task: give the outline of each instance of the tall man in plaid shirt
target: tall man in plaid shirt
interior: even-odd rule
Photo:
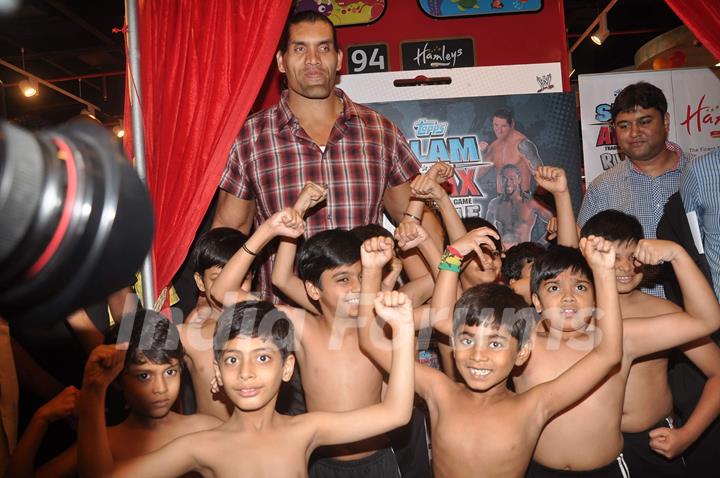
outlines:
[[[327,201],[307,217],[307,238],[325,229],[348,228],[371,223],[381,223],[383,207],[397,223],[402,219],[410,197],[409,179],[419,172],[419,164],[403,135],[393,123],[369,108],[352,102],[343,91],[335,87],[336,74],[341,69],[343,54],[337,47],[334,25],[325,17],[313,12],[301,12],[288,21],[276,57],[278,68],[286,76],[288,89],[283,92],[279,103],[250,117],[244,125],[233,145],[220,185],[219,202],[213,225],[235,227],[247,234],[253,223],[260,224],[276,211],[293,205],[306,181],[311,181],[328,186]],[[260,282],[260,294],[269,299],[271,290],[268,260],[264,268]]]

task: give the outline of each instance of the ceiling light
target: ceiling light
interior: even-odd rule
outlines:
[[[600,45],[608,38],[610,32],[607,25],[607,17],[606,13],[600,14],[598,28],[590,37],[595,44]]]
[[[118,125],[117,125],[112,129],[114,134],[119,138],[123,138],[125,134],[125,131],[122,125],[120,124]]]
[[[720,67],[720,62],[719,62],[715,64],[715,67]]]
[[[19,87],[25,97],[32,97],[38,95],[39,89],[38,81],[33,78],[28,78],[27,80],[23,80],[19,82]]]

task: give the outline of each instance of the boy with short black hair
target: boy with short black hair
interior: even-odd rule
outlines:
[[[513,289],[517,294],[521,295],[528,305],[532,305],[530,289],[530,281],[532,265],[535,260],[547,251],[542,245],[532,242],[524,242],[510,247],[506,252],[502,262],[502,266],[501,270],[504,283]]]
[[[621,422],[626,382],[633,360],[705,336],[720,326],[720,307],[701,273],[681,247],[674,243],[653,240],[641,242],[636,249],[635,258],[641,263],[653,265],[663,262],[671,263],[682,283],[689,287],[687,299],[697,304],[699,310],[694,315],[678,312],[639,319],[623,319],[623,353],[621,366],[613,371],[589,394],[549,422],[540,436],[528,474],[529,477],[577,476],[627,477],[627,467],[622,454],[623,440]],[[514,377],[515,388],[521,393],[568,370],[589,354],[598,336],[593,280],[586,266],[581,263],[580,254],[572,248],[557,247],[536,260],[533,266],[531,285],[533,302],[545,325],[536,332],[532,356],[519,376]],[[610,279],[615,289],[615,251],[613,247]],[[598,298],[598,313],[608,313]],[[600,279],[593,268],[595,283],[599,289]]]
[[[202,307],[212,307],[219,311],[222,307],[215,302],[208,295],[212,284],[228,261],[242,246],[247,240],[247,236],[238,230],[226,227],[220,227],[205,232],[199,237],[194,246],[191,258],[194,279],[200,293],[198,304],[188,320]],[[244,291],[249,292],[253,276],[250,272],[245,279],[241,287]]]
[[[669,352],[665,351],[636,361],[632,365],[626,386],[621,428],[624,438],[623,454],[633,474],[656,477],[685,476],[686,472],[682,454],[704,431],[720,412],[720,348],[707,337],[678,347],[707,377],[703,393],[693,412],[679,428],[673,419],[673,399],[667,380]],[[642,226],[636,218],[616,210],[608,210],[599,213],[589,219],[581,230],[581,236],[596,235],[613,242],[616,249],[615,273],[623,317],[646,317],[682,311],[676,305],[666,300],[642,292],[639,287],[644,277],[644,269],[636,264],[634,254],[638,245],[644,238]],[[686,302],[688,313],[693,314],[696,306],[694,302]]]
[[[481,246],[494,247],[491,237],[497,239],[496,233],[487,228],[472,230],[447,248],[442,260],[432,304],[436,320],[453,339],[455,362],[464,382],[457,383],[438,371],[416,363],[415,391],[426,400],[432,425],[433,468],[436,477],[466,477],[480,474],[485,477],[519,478],[523,476],[540,433],[549,420],[590,391],[620,360],[622,328],[612,274],[612,248],[601,239],[583,240],[583,249],[602,279],[600,302],[607,312],[600,325],[605,335],[594,350],[565,373],[548,378],[546,382],[522,394],[516,394],[507,388],[507,380],[514,368],[523,364],[530,354],[530,339],[534,324],[534,315],[525,305],[521,297],[500,284],[485,284],[469,289],[456,304],[455,296],[462,257],[473,251],[483,258]],[[385,368],[389,367],[389,357],[369,299],[379,288],[382,266],[389,260],[391,244],[384,238],[375,238],[363,244],[362,255],[363,271],[362,282],[360,346],[378,363]]]
[[[153,453],[117,464],[110,455],[107,440],[102,431],[102,409],[94,392],[94,382],[87,383],[88,391],[81,394],[81,404],[84,414],[80,426],[80,459],[86,463],[87,476],[141,476],[174,477],[193,471],[218,477],[233,476],[306,476],[307,464],[312,451],[319,446],[364,439],[404,424],[409,419],[412,405],[413,359],[413,334],[412,315],[409,306],[396,298],[377,297],[376,305],[381,315],[392,325],[394,331],[392,369],[384,402],[355,410],[338,413],[310,413],[294,416],[286,416],[274,411],[281,383],[290,379],[294,365],[294,332],[292,324],[286,315],[267,302],[248,301],[229,308],[220,317],[214,340],[216,359],[214,366],[218,383],[225,388],[235,407],[230,419],[216,428],[180,437]],[[123,352],[115,350],[97,363],[96,381],[106,381],[119,371],[118,362]]]
[[[211,290],[214,283],[231,257],[246,243],[248,237],[239,231],[231,228],[222,227],[207,231],[200,236],[194,246],[191,257],[191,263],[194,270],[194,278],[200,294],[196,307],[178,328],[186,353],[184,361],[191,376],[197,413],[215,416],[222,420],[228,420],[232,411],[232,404],[222,390],[213,391],[212,384],[214,380],[212,342],[216,321],[222,310],[222,304],[231,297],[235,300],[249,298],[253,274],[251,269],[234,288],[227,291],[231,296],[212,296]]]
[[[127,459],[153,451],[182,435],[215,427],[222,422],[213,417],[202,415],[181,415],[171,410],[180,390],[183,350],[174,325],[156,312],[140,310],[134,315],[126,315],[122,322],[108,331],[105,340],[106,345],[99,346],[92,351],[86,366],[83,384],[93,381],[93,395],[99,406],[98,413],[103,416],[102,425],[99,430],[108,444],[110,454],[116,459]],[[73,414],[77,391],[69,387],[45,406],[41,408],[19,443],[6,476],[19,477],[31,476],[44,477],[71,476],[84,470],[83,460],[78,458],[77,444],[35,470],[33,464],[35,454],[44,434],[43,421],[61,418]],[[129,416],[120,425],[105,428],[104,412],[105,392],[117,374],[116,382],[122,391],[129,410]],[[115,353],[118,337],[128,345],[124,360],[117,361],[115,374],[108,380],[97,381],[98,362]]]

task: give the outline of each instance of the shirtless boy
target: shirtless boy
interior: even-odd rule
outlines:
[[[342,413],[309,413],[296,416],[286,416],[274,411],[281,383],[290,379],[294,365],[293,327],[286,315],[267,302],[247,301],[230,308],[221,315],[216,331],[214,345],[216,360],[214,365],[217,379],[235,405],[231,418],[217,428],[180,437],[157,451],[126,462],[114,462],[103,429],[102,396],[96,392],[97,383],[107,382],[120,370],[123,352],[116,350],[93,363],[93,380],[88,381],[81,395],[82,418],[79,430],[79,459],[87,463],[88,476],[102,476],[135,477],[139,476],[174,477],[190,471],[196,471],[207,477],[254,477],[307,476],[307,465],[311,452],[319,446],[359,440],[382,433],[406,423],[410,417],[413,394],[413,325],[411,311],[407,306],[395,306],[379,297],[376,302],[380,315],[392,325],[394,333],[392,368],[385,401],[367,407]]]
[[[465,383],[457,383],[438,371],[418,363],[415,367],[415,389],[427,402],[432,426],[433,474],[438,478],[475,476],[513,478],[523,477],[538,438],[547,421],[590,391],[620,361],[622,329],[613,273],[614,252],[608,242],[595,238],[583,241],[584,250],[599,279],[599,301],[608,314],[598,323],[604,334],[594,350],[565,373],[521,394],[516,394],[507,388],[507,379],[514,368],[523,364],[531,353],[529,341],[534,325],[534,315],[526,307],[522,298],[503,285],[485,284],[470,289],[455,303],[460,257],[473,251],[481,256],[480,245],[494,247],[490,237],[498,238],[490,228],[483,228],[472,231],[448,247],[441,265],[432,304],[437,320],[446,324],[452,323],[455,361]],[[363,262],[360,345],[375,361],[385,368],[390,366],[390,355],[382,342],[383,334],[377,326],[369,297],[380,287],[382,266],[390,259],[390,243],[380,237],[363,243],[362,258]]]
[[[298,255],[298,271],[308,298],[322,314],[315,316],[301,309],[281,307],[293,323],[297,331],[298,347],[294,352],[299,365],[307,411],[342,412],[380,403],[384,375],[358,347],[357,320],[360,286],[360,241],[351,232],[336,229],[320,232],[303,243]],[[397,464],[385,436],[378,436],[356,443],[319,450],[311,463],[310,476],[324,476],[338,469],[367,470],[368,476],[398,476]],[[227,288],[234,287],[246,271],[254,256],[271,240],[277,236],[296,238],[304,233],[304,223],[297,211],[286,209],[275,214],[259,226],[240,251],[227,264],[213,286],[212,296],[222,296]]]
[[[630,370],[626,388],[621,427],[624,438],[623,454],[633,476],[660,478],[687,475],[682,454],[720,413],[720,349],[710,338],[703,338],[688,344],[683,345],[679,348],[708,378],[701,398],[692,414],[681,427],[676,427],[672,417],[673,399],[667,380],[668,352],[663,352],[635,360]],[[642,268],[635,263],[634,256],[637,245],[644,237],[642,226],[636,218],[615,210],[607,210],[597,214],[588,220],[580,232],[582,236],[595,235],[613,242],[616,249],[615,273],[623,317],[649,317],[664,314],[681,312],[680,308],[671,302],[642,292],[639,287],[643,279]],[[692,315],[696,313],[697,303],[686,301],[687,312]]]
[[[720,326],[720,308],[711,289],[684,249],[673,243],[642,240],[634,251],[636,259],[645,264],[671,263],[680,281],[691,289],[686,291],[688,300],[697,304],[699,312],[694,315],[678,312],[640,319],[627,317],[623,321],[623,356],[621,364],[593,391],[547,424],[541,435],[528,473],[528,477],[571,476],[585,476],[589,471],[600,477],[627,477],[627,466],[621,454],[623,446],[621,426],[625,388],[631,364],[637,358],[674,347],[707,335]],[[519,376],[514,378],[516,389],[522,392],[556,377],[572,367],[590,351],[598,335],[593,312],[596,302],[593,296],[593,279],[579,252],[573,248],[557,247],[533,263],[531,284],[533,302],[543,321],[536,334],[532,356]],[[606,308],[598,301],[599,314],[607,313]],[[613,255],[611,275],[614,287],[615,276]],[[601,285],[596,275],[596,286]]]

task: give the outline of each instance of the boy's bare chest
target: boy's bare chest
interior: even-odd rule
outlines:
[[[275,432],[243,434],[219,444],[204,448],[201,458],[202,464],[212,471],[215,478],[228,477],[265,477],[272,478],[280,476],[287,477],[307,477],[307,437]]]
[[[327,334],[312,334],[303,341],[302,353],[297,355],[302,379],[302,383],[310,410],[338,411],[351,409],[379,402],[383,379],[381,372],[359,348],[356,337],[347,337],[343,340],[338,340]]]
[[[468,400],[459,399],[440,407],[432,425],[433,431],[433,458],[436,463],[436,474],[440,476],[466,476],[467,470],[494,470],[487,476],[520,476],[524,471],[524,465],[530,460],[540,429],[532,430],[533,422],[528,419],[528,411],[512,404],[479,407]],[[466,471],[461,475],[457,475],[454,470],[459,466],[458,471]]]

